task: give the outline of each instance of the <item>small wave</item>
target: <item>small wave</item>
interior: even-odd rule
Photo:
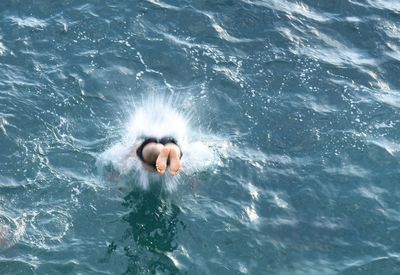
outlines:
[[[34,17],[27,17],[23,18],[12,16],[8,18],[12,21],[12,22],[20,27],[28,27],[36,29],[42,29],[46,27],[48,25],[45,20],[38,19]]]
[[[29,237],[26,241],[33,247],[47,248],[52,245],[61,243],[63,238],[67,233],[72,226],[72,219],[70,215],[67,210],[61,209],[53,208],[51,209],[45,209],[35,210],[25,215],[25,219],[30,232]]]

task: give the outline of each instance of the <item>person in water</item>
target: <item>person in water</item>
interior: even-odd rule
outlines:
[[[171,137],[164,137],[159,139],[152,137],[151,138],[147,138],[139,145],[134,148],[128,155],[128,157],[135,155],[140,159],[144,167],[149,171],[153,172],[157,172],[161,175],[164,175],[169,165],[171,175],[176,176],[181,168],[180,160],[183,154],[175,139]]]

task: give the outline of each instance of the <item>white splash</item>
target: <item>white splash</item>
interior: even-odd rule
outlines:
[[[206,135],[195,130],[190,125],[190,112],[179,110],[173,106],[182,106],[185,104],[179,104],[175,99],[156,96],[150,96],[137,103],[128,104],[126,110],[131,110],[132,113],[122,129],[121,140],[102,153],[98,158],[97,165],[101,169],[111,164],[112,168],[118,173],[117,178],[122,177],[135,180],[142,188],[147,189],[150,182],[154,181],[165,180],[165,188],[169,191],[173,191],[179,183],[182,174],[191,174],[221,163],[218,151],[219,145],[223,140],[211,135]],[[170,176],[168,172],[162,177],[145,170],[134,152],[135,145],[139,144],[147,137],[161,138],[166,136],[170,136],[175,138],[183,153],[183,156],[181,161],[182,169],[181,173],[175,177]]]

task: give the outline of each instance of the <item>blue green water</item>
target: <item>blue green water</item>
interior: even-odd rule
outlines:
[[[400,3],[396,0],[338,0],[334,1],[254,0],[179,1],[175,0],[119,1],[89,1],[1,0],[0,5],[0,274],[400,274],[400,69]],[[213,159],[189,158],[191,146],[187,146],[182,159],[184,167],[173,188],[165,188],[169,183],[157,177],[150,178],[147,190],[135,174],[121,171],[121,155],[103,155],[126,139],[130,118],[149,94],[171,99],[177,112],[190,116],[188,144],[201,144]]]

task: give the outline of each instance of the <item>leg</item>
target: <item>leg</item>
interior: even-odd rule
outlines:
[[[180,150],[178,146],[170,143],[171,144],[168,144],[164,147],[170,148],[169,154],[170,170],[170,171],[173,176],[177,175],[181,167],[180,160]]]
[[[164,146],[157,158],[156,163],[156,167],[158,172],[162,175],[164,175],[165,171],[166,171],[168,158],[171,149],[169,148],[170,147]]]

